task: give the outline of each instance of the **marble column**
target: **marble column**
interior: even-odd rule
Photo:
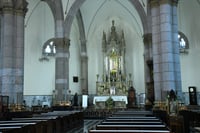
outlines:
[[[56,102],[65,101],[67,100],[67,93],[69,89],[69,55],[70,57],[69,52],[70,40],[65,38],[55,38],[56,50],[56,69],[55,84],[56,96],[55,98]]]
[[[177,84],[177,80],[182,81],[180,79],[176,79],[176,78],[180,78],[179,74],[181,73],[177,74],[177,69],[180,70],[180,65],[176,64],[178,63],[176,59],[179,55],[178,56],[177,50],[174,50],[178,44],[178,42],[174,40],[175,36],[175,34],[177,35],[178,34],[177,29],[175,31],[175,24],[177,24],[175,17],[173,11],[174,8],[173,5],[174,2],[177,2],[177,0],[150,0],[152,17],[152,35],[153,51],[153,55],[154,77],[154,82],[155,96],[155,100],[165,100],[167,96],[167,94],[170,90],[174,90],[176,91],[178,85]],[[180,60],[179,59],[179,64],[180,64]]]
[[[24,17],[27,10],[27,4],[26,0],[20,0],[18,1],[0,1],[1,15],[1,39],[0,60],[0,66],[1,88],[1,95],[5,95],[9,96],[9,103],[11,104],[22,103],[23,99],[23,79],[24,75],[23,71],[24,65],[24,53],[23,55],[24,49]]]

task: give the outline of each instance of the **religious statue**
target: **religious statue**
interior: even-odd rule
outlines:
[[[110,89],[110,95],[115,95],[115,86],[112,86]]]
[[[171,90],[168,96],[169,108],[169,112],[171,115],[175,115],[177,111],[177,103],[176,98],[177,98],[175,93],[174,90]]]

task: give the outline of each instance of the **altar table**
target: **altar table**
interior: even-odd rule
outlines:
[[[94,106],[96,103],[97,102],[104,102],[110,97],[115,101],[119,101],[123,102],[124,101],[126,105],[128,103],[127,98],[127,96],[94,96],[93,101]]]

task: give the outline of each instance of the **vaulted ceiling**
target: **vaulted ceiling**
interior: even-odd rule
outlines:
[[[86,34],[86,38],[88,37],[90,33],[93,34],[97,30],[102,28],[103,26],[108,25],[110,26],[112,20],[114,20],[117,22],[114,24],[119,25],[128,26],[133,28],[138,34],[143,34],[143,28],[141,20],[137,10],[131,2],[132,1],[126,0],[86,0],[83,4],[80,9],[82,14]],[[144,6],[145,8],[145,4],[141,4]]]

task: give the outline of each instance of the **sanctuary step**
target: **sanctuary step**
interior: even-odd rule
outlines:
[[[153,114],[151,111],[139,110],[124,110],[120,111],[119,111],[113,114],[109,117],[108,117],[103,121],[100,124],[96,125],[95,129],[91,129],[90,128],[89,133],[109,133],[113,132],[128,133],[126,132],[133,133],[139,132],[148,133],[170,133],[170,131],[168,127],[158,118],[153,116]]]

